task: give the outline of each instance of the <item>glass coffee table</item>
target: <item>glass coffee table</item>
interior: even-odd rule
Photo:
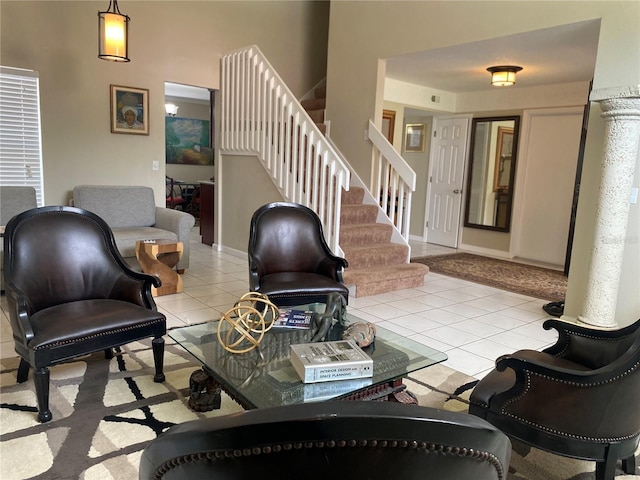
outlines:
[[[247,409],[261,408],[332,399],[375,400],[403,391],[402,378],[413,372],[447,360],[446,354],[376,325],[376,341],[364,350],[373,360],[373,377],[303,384],[290,362],[290,344],[309,343],[313,334],[310,329],[273,328],[266,333],[258,348],[243,354],[230,353],[221,346],[217,339],[218,320],[169,330],[168,335],[203,364],[203,370],[211,376],[227,394]],[[298,310],[324,311],[323,303],[291,307]],[[340,340],[343,327],[337,323],[331,330],[329,340]],[[347,313],[344,327],[361,320],[353,315]],[[223,327],[230,328],[226,322]]]

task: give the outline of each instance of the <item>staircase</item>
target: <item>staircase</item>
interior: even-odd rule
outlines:
[[[342,277],[354,296],[360,297],[423,285],[424,275],[429,271],[426,266],[410,263],[409,230],[412,193],[415,189],[416,174],[369,119],[368,135],[373,153],[370,184],[365,184],[350,167],[327,133],[324,121],[326,90],[322,88],[315,89],[313,98],[299,102],[255,44],[227,54],[222,59],[220,151],[228,155],[256,155],[285,201],[300,203],[314,210],[320,218],[328,245],[335,254],[344,256],[350,262]],[[386,212],[394,212],[390,218]]]
[[[379,206],[363,203],[365,189],[351,185],[349,190],[342,193],[339,243],[349,264],[343,275],[344,282],[352,291],[355,297],[364,297],[409,288],[423,286],[424,276],[429,270],[427,265],[408,263],[409,249],[406,245],[392,242],[393,225],[386,223],[377,223]],[[326,126],[324,122],[324,111],[326,104],[326,87],[319,87],[314,90],[314,98],[302,100],[301,105],[322,132],[326,134]]]

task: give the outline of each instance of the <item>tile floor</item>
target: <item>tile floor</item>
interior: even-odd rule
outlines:
[[[447,353],[448,358],[445,365],[480,379],[493,367],[495,358],[521,348],[540,349],[554,342],[557,335],[542,329],[542,322],[548,317],[541,308],[546,301],[432,273],[425,275],[425,286],[369,297],[349,299],[349,312],[361,318],[402,334],[415,340]],[[247,259],[220,252],[198,242],[199,238],[195,229],[192,236],[190,267],[183,276],[184,292],[155,298],[160,311],[166,314],[169,328],[218,319],[240,296],[248,291]],[[0,326],[0,358],[14,357],[12,337],[6,313],[6,298],[1,295],[2,319]],[[412,242],[412,256],[434,255],[451,252],[448,248]]]

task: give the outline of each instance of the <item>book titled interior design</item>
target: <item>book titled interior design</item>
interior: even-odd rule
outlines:
[[[274,322],[273,327],[292,328],[307,329],[311,327],[313,319],[313,311],[308,311],[289,309],[281,309],[278,317]]]
[[[297,344],[291,345],[291,362],[298,375],[304,383],[309,383],[338,380],[373,377],[373,360],[358,346],[353,339],[337,341]]]

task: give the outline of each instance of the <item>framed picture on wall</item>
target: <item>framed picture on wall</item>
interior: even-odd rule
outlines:
[[[407,124],[405,128],[405,151],[412,152],[424,152],[425,144],[425,124]]]
[[[116,85],[110,85],[110,120],[112,133],[126,134],[149,135],[149,111],[148,89],[135,88]]]
[[[211,129],[209,120],[175,117],[165,117],[166,164],[172,164],[195,165],[213,165],[213,150],[211,147]]]

